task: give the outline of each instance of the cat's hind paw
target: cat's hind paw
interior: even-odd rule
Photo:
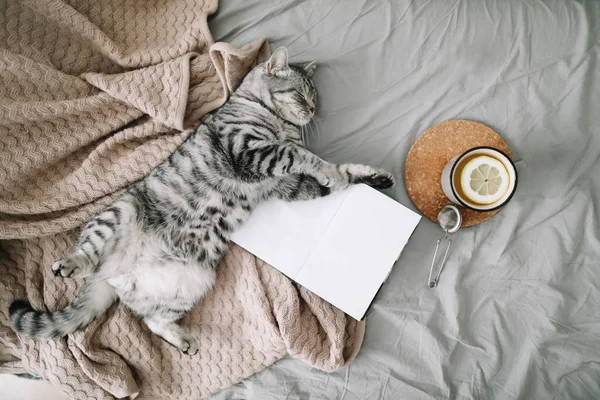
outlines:
[[[189,335],[185,335],[182,341],[180,349],[181,349],[183,353],[190,355],[194,355],[198,353],[198,347],[196,339]]]
[[[71,257],[58,260],[52,264],[51,268],[54,275],[62,277],[75,277],[81,275],[84,269],[80,265],[81,259],[80,261],[77,257]]]

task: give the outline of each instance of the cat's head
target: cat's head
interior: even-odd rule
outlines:
[[[316,68],[316,62],[312,62],[304,64],[288,64],[288,54],[285,47],[279,47],[268,60],[255,68],[253,72],[252,86],[257,95],[270,107],[286,120],[297,125],[306,125],[314,115],[316,109],[317,93],[312,78]]]

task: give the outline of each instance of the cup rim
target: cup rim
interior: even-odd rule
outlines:
[[[489,146],[479,146],[470,149],[464,152],[457,158],[452,167],[450,173],[450,187],[454,196],[459,202],[462,206],[468,209],[478,212],[488,212],[497,210],[502,207],[509,202],[516,192],[517,187],[518,183],[518,175],[516,167],[513,161],[507,154],[500,150],[496,148]],[[470,153],[481,149],[492,150],[497,152],[502,155],[508,160],[511,165],[514,172],[515,177],[515,181],[513,189],[511,193],[504,201],[497,205],[491,208],[487,209],[478,209],[471,206],[465,203],[459,196],[454,187],[454,173],[455,169],[461,160]]]

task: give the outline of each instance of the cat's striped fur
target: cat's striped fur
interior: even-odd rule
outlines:
[[[15,301],[10,308],[11,323],[16,331],[26,336],[40,338],[63,336],[85,326],[108,309],[117,298],[145,321],[149,329],[185,352],[192,354],[197,351],[196,341],[177,322],[214,284],[216,266],[228,248],[230,233],[248,217],[257,203],[274,196],[290,201],[316,198],[359,182],[382,188],[392,186],[393,178],[389,173],[367,166],[350,164],[332,165],[303,148],[299,127],[309,122],[315,111],[316,93],[311,77],[314,71],[314,63],[306,65],[287,65],[287,50],[280,48],[265,62],[252,70],[226,104],[210,116],[172,155],[145,178],[134,185],[88,223],[82,231],[73,254],[52,264],[52,269],[58,277],[87,276],[83,292],[72,304],[62,310],[51,312],[36,311],[25,301]]]

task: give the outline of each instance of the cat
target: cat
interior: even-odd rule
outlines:
[[[143,319],[150,330],[187,354],[194,354],[199,350],[196,341],[178,322],[215,284],[217,265],[228,249],[230,233],[245,220],[259,202],[275,197],[288,201],[314,199],[361,182],[376,188],[389,188],[395,183],[392,174],[369,166],[354,164],[333,165],[304,149],[300,128],[311,120],[315,112],[317,93],[312,79],[316,63],[288,64],[288,51],[283,47],[276,50],[268,60],[252,69],[226,103],[207,117],[194,133],[166,160],[144,178],[133,185],[82,228],[73,254],[52,264],[53,274],[63,277],[87,277],[82,292],[67,308],[52,312],[36,311],[27,301],[15,300],[9,310],[12,328],[23,336],[37,338],[61,337],[86,326],[110,307],[117,299]]]

